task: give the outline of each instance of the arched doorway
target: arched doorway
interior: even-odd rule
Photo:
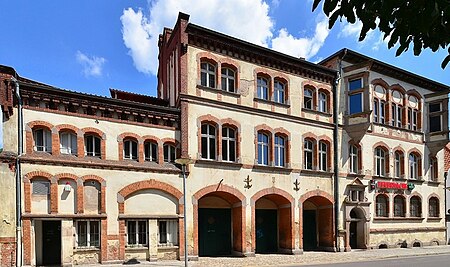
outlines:
[[[269,253],[293,253],[294,246],[293,237],[293,214],[292,203],[293,199],[286,193],[279,190],[274,190],[268,194],[256,194],[252,199],[256,200],[253,213],[254,226],[253,231],[255,246],[254,248],[256,253],[266,254]]]
[[[215,191],[202,195],[198,201],[198,256],[227,256],[243,252],[243,239],[242,226],[244,222],[243,215],[243,207],[241,198],[231,193],[222,191]]]
[[[350,211],[349,238],[350,248],[353,249],[365,249],[366,247],[365,234],[365,217],[364,212],[360,209],[356,207]]]
[[[305,200],[302,205],[302,226],[303,248],[305,251],[324,250],[334,250],[333,219],[333,203],[328,199],[321,196],[312,196]]]

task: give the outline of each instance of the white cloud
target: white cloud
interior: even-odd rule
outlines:
[[[360,42],[358,41],[363,24],[359,19],[355,23],[351,24],[346,21],[341,24],[341,31],[338,35],[338,38],[354,38],[358,42],[358,46],[363,47],[368,47],[376,51],[383,45],[387,46],[390,39],[390,35],[383,39],[383,34],[378,30],[370,30],[368,31],[364,40]],[[378,19],[375,23],[378,24]]]
[[[325,16],[317,23],[313,37],[307,37],[297,38],[288,33],[284,28],[280,30],[278,36],[272,40],[272,48],[277,51],[285,53],[295,57],[302,57],[308,59],[316,55],[324,43],[329,33],[328,26],[328,20]]]
[[[125,9],[121,17],[124,44],[128,49],[137,70],[143,73],[156,75],[158,65],[158,49],[157,44],[159,35],[164,27],[174,27],[179,11],[190,15],[190,22],[248,41],[255,44],[267,47],[271,44],[276,50],[294,55],[304,55],[308,58],[316,54],[329,32],[323,29],[322,20],[316,28],[316,32],[312,38],[296,38],[283,29],[279,31],[277,38],[273,39],[274,19],[269,16],[269,6],[264,0],[229,0],[225,1],[217,0],[204,1],[200,0],[158,0],[149,2],[149,8],[148,12],[141,9],[136,10],[131,8]],[[295,40],[286,46],[280,42],[289,40]],[[308,46],[306,48],[300,47],[294,48],[296,44]],[[275,0],[273,4],[279,2]]]
[[[83,53],[79,51],[77,51],[76,55],[76,59],[78,63],[80,63],[83,67],[83,72],[86,77],[90,76],[94,76],[98,77],[102,75],[103,67],[104,63],[106,62],[106,58],[94,56],[90,57]]]
[[[363,25],[361,21],[359,20],[358,20],[354,23],[352,23],[344,22],[342,28],[341,26],[341,31],[338,35],[338,37],[353,37],[357,39],[358,39]]]

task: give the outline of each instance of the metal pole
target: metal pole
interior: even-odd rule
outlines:
[[[183,226],[184,234],[184,257],[185,267],[188,267],[188,251],[187,228],[187,219],[186,217],[187,213],[186,208],[187,204],[186,199],[186,164],[183,164],[182,166],[183,180],[183,203],[184,203],[183,207],[184,211],[183,218],[184,228]]]

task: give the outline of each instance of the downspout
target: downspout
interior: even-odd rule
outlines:
[[[18,148],[16,162],[16,266],[18,267],[22,266],[22,225],[21,212],[22,208],[21,201],[21,167],[20,158],[23,152],[23,124],[22,103],[22,99],[20,93],[20,89],[18,80],[12,76],[11,81],[15,83],[15,93],[17,98],[18,104]]]
[[[339,155],[338,151],[339,149],[338,133],[339,113],[338,93],[340,89],[339,84],[342,77],[342,61],[347,53],[347,49],[345,49],[344,54],[339,60],[338,71],[337,76],[334,82],[333,87],[333,122],[334,126],[333,131],[334,168],[334,209],[335,225],[334,229],[335,233],[335,248],[337,252],[340,252],[339,237],[339,215],[340,217],[339,208],[340,203],[339,196],[339,161],[338,163]]]

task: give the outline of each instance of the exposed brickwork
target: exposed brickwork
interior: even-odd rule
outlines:
[[[31,220],[29,219],[23,219],[22,224],[22,231],[23,241],[22,239],[23,245],[23,260],[25,265],[31,265],[31,258],[32,252],[31,250],[32,246],[31,241],[32,243],[31,234]]]
[[[450,144],[447,144],[445,148],[444,149],[444,167],[445,171],[449,170],[450,166]],[[450,174],[450,173],[448,174],[449,176]]]
[[[100,251],[100,260],[99,258],[100,263],[104,262],[108,260],[108,247],[107,249],[108,244],[107,239],[108,241],[107,230],[107,219],[102,219],[101,222],[101,229],[100,234],[101,232]]]
[[[15,266],[15,256],[16,242],[15,237],[0,237],[0,253],[1,251],[0,257],[1,261],[0,262],[0,266],[9,267]]]

